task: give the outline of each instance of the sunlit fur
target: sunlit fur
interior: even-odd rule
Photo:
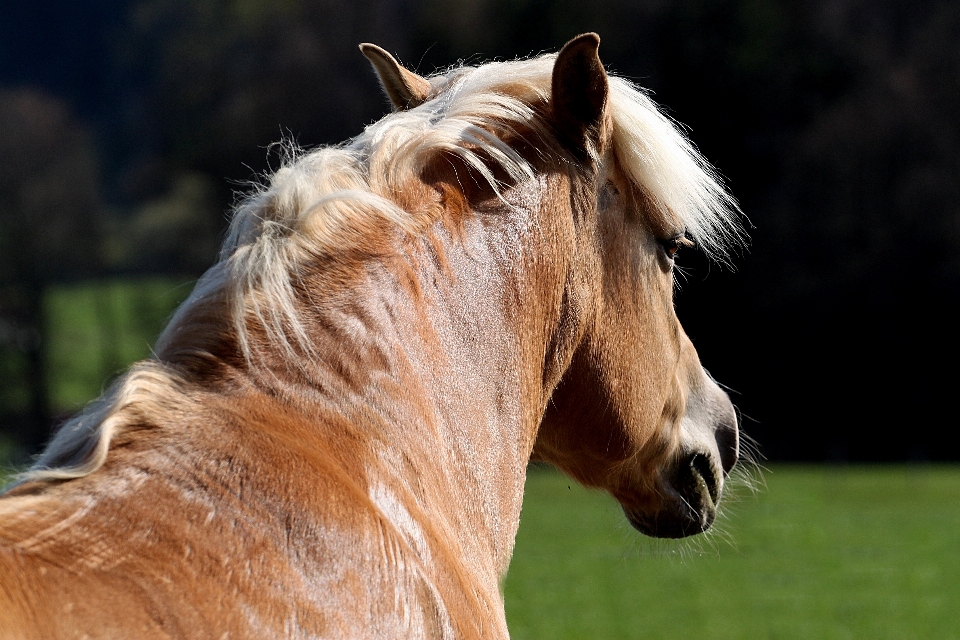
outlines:
[[[237,209],[221,253],[221,263],[204,277],[160,338],[160,344],[177,341],[177,333],[194,308],[225,289],[230,294],[232,322],[247,358],[254,356],[246,336],[247,317],[255,316],[274,344],[310,350],[293,291],[299,266],[320,256],[350,256],[351,251],[377,246],[372,238],[398,227],[408,234],[419,234],[433,222],[436,211],[414,212],[397,203],[398,195],[438,152],[455,153],[500,191],[501,186],[488,165],[492,159],[517,183],[533,177],[528,163],[500,139],[521,128],[547,139],[551,134],[531,105],[548,101],[554,53],[531,60],[491,63],[478,67],[459,67],[430,79],[433,85],[445,89],[439,98],[410,111],[394,113],[373,124],[355,139],[336,147],[326,147],[295,157]],[[628,175],[658,205],[681,217],[691,238],[716,258],[725,259],[729,248],[743,242],[736,204],[718,181],[712,169],[675,126],[640,89],[621,77],[610,76],[614,154]],[[128,374],[103,397],[65,425],[25,477],[32,479],[73,477],[94,471],[105,461],[111,436],[125,425],[121,415],[139,401],[147,369],[139,368]],[[175,375],[157,365],[149,369],[154,392],[163,395],[160,379],[167,375],[171,394],[176,388]]]
[[[513,550],[526,464],[536,454],[585,483],[611,491],[629,513],[650,510],[655,536],[657,512],[670,502],[670,473],[690,452],[716,450],[710,423],[698,437],[682,432],[689,406],[730,403],[704,372],[672,309],[672,273],[658,247],[658,229],[684,232],[719,261],[742,240],[736,205],[705,161],[640,89],[612,76],[604,109],[579,148],[558,134],[551,116],[555,54],[534,59],[457,68],[430,78],[431,94],[420,106],[386,116],[343,145],[296,153],[236,209],[218,262],[202,277],[158,341],[153,360],[137,365],[98,400],[64,427],[0,503],[0,569],[11,566],[39,599],[23,607],[13,626],[61,619],[42,610],[48,581],[69,585],[70,598],[108,597],[117,614],[158,633],[174,626],[186,637],[230,631],[239,637],[282,635],[497,637],[507,634],[498,582]],[[566,403],[623,424],[617,434],[572,432],[554,412]],[[133,563],[161,593],[174,618],[152,617],[154,593],[131,591],[115,568]],[[711,459],[713,473],[697,476],[701,494],[714,476],[710,521],[728,466]],[[29,564],[44,554],[57,558],[56,577]],[[22,596],[0,580],[0,607]],[[220,597],[215,587],[226,579],[236,595]],[[194,616],[200,626],[188,631],[176,615]],[[127,623],[91,613],[111,630]],[[583,54],[593,40],[572,41]],[[585,459],[580,444],[598,444]],[[58,572],[82,577],[64,584]],[[674,527],[670,536],[697,533]]]

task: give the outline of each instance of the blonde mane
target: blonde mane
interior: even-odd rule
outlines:
[[[246,326],[252,319],[263,327],[272,345],[310,355],[306,329],[298,312],[295,289],[302,265],[362,248],[372,235],[396,229],[415,237],[434,223],[434,214],[410,211],[398,204],[399,196],[440,152],[457,156],[501,195],[506,184],[519,184],[534,178],[531,166],[503,140],[525,135],[530,146],[544,151],[556,145],[553,131],[535,107],[549,103],[554,54],[531,59],[458,68],[430,77],[432,97],[416,108],[388,115],[342,145],[291,154],[289,161],[236,209],[217,264],[206,273],[159,339],[158,346],[176,341],[178,329],[211,297],[222,294],[230,302],[231,324],[247,362],[254,360]],[[725,262],[729,248],[743,242],[738,207],[711,167],[677,128],[641,90],[625,79],[610,75],[609,109],[613,122],[613,152],[628,175],[657,205],[682,219],[689,235],[711,256]],[[107,393],[64,426],[20,481],[65,479],[87,475],[103,465],[114,435],[138,424],[151,412],[169,412],[185,394],[185,382],[173,367],[152,360],[135,366]],[[495,177],[498,172],[510,178],[503,183]]]

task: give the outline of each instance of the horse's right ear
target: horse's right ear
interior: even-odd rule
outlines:
[[[598,142],[608,91],[607,76],[598,54],[600,39],[596,33],[587,33],[572,39],[561,50],[556,59],[552,75],[552,109],[557,128],[575,147],[586,150],[589,142]]]
[[[410,109],[420,105],[425,101],[431,89],[431,85],[427,80],[403,67],[385,50],[375,45],[368,43],[362,43],[359,47],[364,56],[370,61],[379,78],[382,87],[396,110],[400,111]]]

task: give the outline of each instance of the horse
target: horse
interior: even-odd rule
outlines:
[[[529,462],[542,461],[617,498],[630,525],[650,536],[679,538],[708,530],[739,452],[737,415],[726,394],[706,372],[674,312],[675,254],[692,245],[723,262],[744,238],[738,206],[709,164],[641,89],[604,70],[597,35],[587,33],[568,42],[557,54],[457,68],[423,78],[374,45],[361,45],[394,109],[347,143],[297,153],[236,207],[218,261],[203,275],[158,340],[153,358],[135,365],[98,400],[62,427],[34,463],[0,498],[0,638],[230,638],[509,637],[500,584],[511,558]]]

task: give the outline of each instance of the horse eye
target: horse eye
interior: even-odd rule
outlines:
[[[694,242],[683,233],[672,238],[658,241],[669,258],[673,259],[677,254],[681,248],[694,246]]]

